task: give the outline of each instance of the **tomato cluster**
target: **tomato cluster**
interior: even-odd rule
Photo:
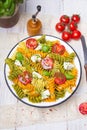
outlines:
[[[57,32],[62,32],[61,38],[65,41],[70,41],[72,39],[76,40],[80,39],[81,35],[81,33],[78,29],[78,24],[80,21],[80,17],[78,14],[74,14],[70,17],[67,15],[62,15],[60,18],[58,24],[57,22],[55,28]]]

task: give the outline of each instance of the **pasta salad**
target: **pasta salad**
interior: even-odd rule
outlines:
[[[9,73],[8,77],[11,82],[12,80],[12,86],[14,89],[19,99],[27,98],[30,102],[34,103],[47,102],[54,102],[59,99],[64,97],[66,93],[67,92],[72,93],[74,87],[75,89],[76,85],[76,82],[78,74],[78,71],[74,63],[74,59],[76,56],[74,52],[68,52],[65,46],[61,44],[62,43],[58,40],[47,40],[45,35],[43,35],[38,38],[35,38],[31,37],[23,41],[18,44],[16,49],[13,55],[9,58],[9,57],[5,59],[5,63],[9,66]]]

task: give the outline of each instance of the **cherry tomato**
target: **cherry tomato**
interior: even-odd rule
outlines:
[[[65,15],[62,15],[60,18],[60,22],[64,23],[66,26],[70,21],[70,20],[69,16]]]
[[[41,60],[43,61],[41,63],[43,68],[47,70],[54,68],[53,67],[53,59],[49,57],[47,57]]]
[[[72,14],[71,20],[77,23],[79,23],[80,19],[80,16],[78,14],[74,14],[73,16]]]
[[[76,40],[80,39],[81,35],[81,32],[78,30],[74,30],[71,35],[72,39]]]
[[[74,22],[72,21],[70,22],[68,28],[69,26],[69,30],[73,31],[77,29],[77,24]]]
[[[36,40],[37,39],[31,38],[29,38],[26,42],[26,46],[30,49],[35,49],[36,48],[38,44]]]
[[[32,80],[31,76],[28,71],[24,71],[23,74],[19,75],[18,78],[18,79],[21,83],[25,85],[31,82]]]
[[[65,75],[60,72],[56,72],[58,73],[55,73],[55,77],[54,82],[59,85],[62,84],[64,84],[66,80],[66,79]]]
[[[65,41],[69,41],[71,38],[71,33],[67,31],[64,31],[62,34],[62,39]]]
[[[81,103],[79,106],[79,109],[80,113],[84,115],[87,114],[87,102],[83,102],[85,103]]]
[[[64,31],[65,27],[66,26],[62,23],[60,22],[56,24],[55,28],[57,32],[61,32]]]
[[[64,46],[57,43],[55,43],[52,48],[52,52],[55,53],[60,54],[60,55],[64,54],[65,50],[65,47]]]

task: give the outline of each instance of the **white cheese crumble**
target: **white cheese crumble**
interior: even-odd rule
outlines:
[[[50,94],[49,90],[46,90],[42,92],[42,99],[45,99],[49,97],[50,95]]]
[[[63,65],[65,70],[71,70],[74,66],[72,63],[68,62],[64,62],[64,64]]]
[[[22,66],[19,60],[15,60],[15,64],[18,66]]]
[[[35,72],[32,72],[33,77],[36,78],[37,77],[38,78],[42,78],[42,76],[38,73],[34,71]]]
[[[42,45],[40,44],[34,49],[37,50],[41,50],[42,49]]]
[[[33,62],[40,62],[41,60],[41,56],[38,54],[31,56],[32,63]]]

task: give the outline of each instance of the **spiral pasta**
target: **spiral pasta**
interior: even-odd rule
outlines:
[[[25,98],[27,98],[30,102],[34,103],[45,102],[54,102],[60,98],[62,98],[65,96],[66,92],[68,92],[72,93],[74,87],[75,88],[76,87],[76,83],[78,75],[78,71],[75,65],[74,60],[75,56],[76,56],[74,52],[69,53],[65,47],[64,53],[58,53],[54,46],[57,45],[61,46],[61,42],[57,40],[56,41],[48,40],[47,40],[45,35],[44,35],[38,39],[34,39],[34,41],[37,41],[32,44],[32,43],[33,42],[29,43],[29,47],[26,46],[26,40],[22,42],[20,42],[16,49],[15,53],[9,58],[8,57],[5,61],[9,68],[10,69],[8,77],[13,83],[13,87],[17,95],[20,99]],[[68,64],[67,68],[66,66],[65,68],[64,63]],[[35,49],[37,48],[39,48],[39,49]],[[53,50],[54,47],[54,52]]]
[[[19,86],[15,84],[14,86],[13,84],[13,87],[19,98],[22,99],[24,96],[25,98],[25,95],[23,91]]]

